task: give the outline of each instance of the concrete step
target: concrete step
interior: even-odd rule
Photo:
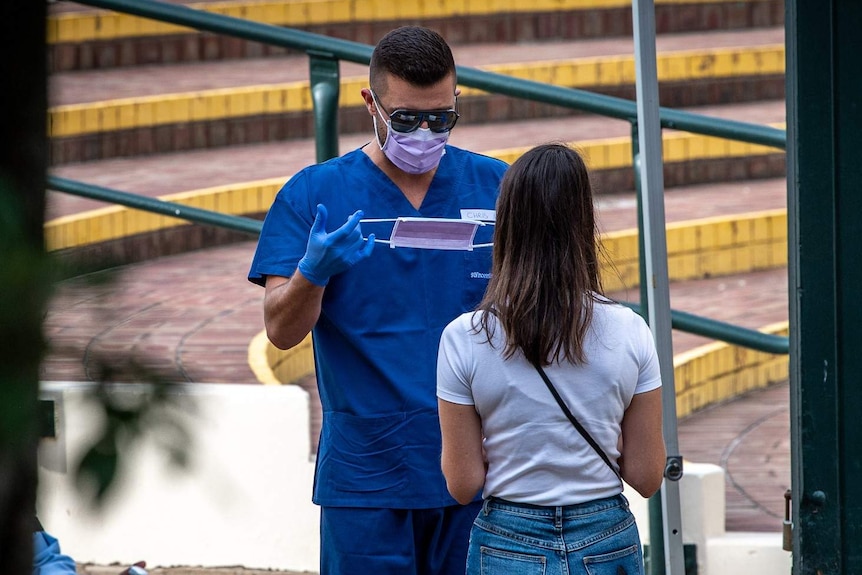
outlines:
[[[49,122],[51,162],[55,165],[82,161],[310,137],[314,132],[308,81],[308,60],[304,56],[108,70],[51,75]],[[668,107],[711,105],[783,98],[784,84],[783,29],[773,28],[743,31],[664,35],[657,39],[661,104]],[[599,40],[498,45],[494,44],[455,46],[457,63],[540,82],[576,88],[633,99],[635,71],[631,39]],[[573,115],[576,111],[465,89],[458,103],[464,122],[475,123]],[[367,85],[367,67],[342,62],[339,130],[343,133],[365,132],[368,116],[358,92]]]
[[[51,174],[123,191],[155,197],[224,185],[242,187],[245,183],[271,179],[286,180],[303,167],[315,162],[314,141],[308,139],[250,145],[78,163],[52,167]],[[631,138],[628,123],[596,116],[573,117],[478,125],[463,121],[452,132],[451,141],[454,145],[492,155],[553,140],[578,143],[587,155],[600,153],[602,142],[625,143]],[[698,177],[697,164],[711,160],[692,145],[687,156],[678,162],[681,170],[692,172],[689,176],[667,177],[666,186],[706,183],[710,180],[727,181],[783,175],[783,154],[779,149],[761,159],[768,165],[757,173],[739,173],[738,167],[757,159],[757,155],[741,158],[724,156],[725,168],[717,167]],[[692,108],[687,110],[709,116],[761,124],[782,123],[785,117],[784,101],[772,101]],[[47,218],[51,219],[102,207],[103,203],[55,192],[49,192]],[[342,153],[366,144],[370,139],[370,128],[365,133],[341,135],[339,145]],[[598,194],[611,194],[633,190],[630,181],[615,187],[598,183]],[[593,171],[612,165],[608,159],[598,156],[589,158]],[[514,143],[518,148],[500,148],[502,143]],[[676,167],[668,164],[666,176],[671,176]],[[616,170],[630,175],[631,167],[623,167]],[[678,136],[672,131],[665,131],[668,138]],[[769,162],[780,164],[769,168]]]
[[[521,0],[419,3],[378,0],[347,2],[336,0],[271,0],[267,2],[242,1],[226,2],[173,0],[172,2],[274,25],[297,28],[373,45],[387,30],[406,23],[419,23],[437,29],[453,44],[500,42],[512,43],[559,39],[578,39],[617,36],[632,37],[631,5],[609,3],[599,0]],[[218,35],[194,32],[183,28],[127,15],[98,10],[70,2],[51,3],[48,25],[49,69],[56,72],[72,70],[254,57],[283,54],[287,50]],[[689,0],[657,0],[656,5],[656,28],[658,33],[783,26],[784,9],[782,0],[717,0],[693,2]]]
[[[79,104],[146,96],[153,96],[258,85],[307,81],[309,77],[308,59],[304,54],[232,61],[148,65],[125,69],[107,69],[54,73],[49,76],[50,89],[49,102],[51,106]],[[632,37],[567,40],[553,40],[525,43],[455,44],[452,48],[457,64],[486,69],[494,65],[563,62],[568,60],[618,56],[632,57],[634,48]],[[656,37],[658,54],[703,49],[757,48],[784,44],[783,27],[753,29],[696,33],[661,34]],[[341,62],[341,77],[363,76],[367,81],[367,66],[348,62]]]

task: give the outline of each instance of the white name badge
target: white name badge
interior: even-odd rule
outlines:
[[[460,209],[461,219],[471,220],[475,220],[487,222],[495,222],[496,218],[496,214],[495,210],[481,209]]]

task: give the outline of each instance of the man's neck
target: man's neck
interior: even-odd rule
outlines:
[[[424,174],[409,174],[398,168],[386,157],[380,147],[371,142],[362,149],[366,154],[390,179],[399,189],[412,206],[418,210],[421,206],[436,172],[436,168]]]

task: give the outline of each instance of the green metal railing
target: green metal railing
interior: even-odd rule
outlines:
[[[197,223],[230,229],[256,236],[260,234],[262,222],[249,217],[236,216],[139,195],[84,183],[77,181],[49,175],[47,179],[48,188],[57,191],[150,212],[173,217]]]
[[[166,22],[204,31],[231,36],[305,52],[309,57],[311,94],[314,107],[317,161],[323,161],[338,155],[337,119],[339,86],[339,60],[368,65],[374,47],[359,43],[231,17],[153,0],[79,0],[84,4]],[[462,66],[457,66],[458,84],[497,94],[580,110],[629,122],[636,142],[637,108],[633,101],[572,88],[549,85]],[[227,215],[50,176],[48,184],[51,189],[172,216],[190,221],[223,227],[253,234],[260,233],[260,221]],[[770,127],[705,116],[684,111],[660,108],[661,127],[785,149],[786,131]],[[789,338],[768,334],[672,309],[672,328],[770,353],[787,354]],[[637,146],[633,146],[633,166],[638,166]],[[636,312],[643,313],[640,305],[627,303]]]

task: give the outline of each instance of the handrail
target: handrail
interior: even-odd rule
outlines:
[[[170,4],[153,0],[78,0],[84,4],[216,33],[303,51],[312,58],[321,57],[368,65],[374,47],[359,43],[198,10],[179,4]],[[637,107],[634,101],[573,88],[555,86],[463,66],[457,66],[458,83],[467,87],[589,112],[627,121],[637,125]],[[49,177],[48,185],[52,189],[207,224],[230,228],[252,234],[259,234],[262,225],[259,221],[181,205],[55,177]],[[768,146],[780,149],[786,149],[786,131],[771,127],[712,117],[679,110],[659,108],[661,127]],[[678,329],[773,354],[788,354],[789,338],[761,332],[671,309],[672,326]],[[640,304],[620,302],[640,313]]]
[[[246,217],[225,214],[218,212],[121,191],[54,176],[48,175],[46,186],[50,189],[115,204],[199,223],[226,228],[256,236],[260,234],[262,227],[261,221]]]
[[[676,310],[671,310],[671,324],[673,328],[689,333],[723,341],[727,343],[739,345],[759,351],[775,354],[789,354],[789,337],[774,335],[724,322],[719,321]],[[640,315],[645,317],[646,311],[640,304],[623,301],[618,301],[622,305],[628,307]]]
[[[629,100],[568,87],[556,86],[467,67],[458,67],[458,83],[466,86],[507,95],[585,111],[635,123],[637,119],[636,103]],[[661,127],[748,142],[783,149],[786,145],[786,132],[777,128],[691,113],[662,107],[659,111]]]

